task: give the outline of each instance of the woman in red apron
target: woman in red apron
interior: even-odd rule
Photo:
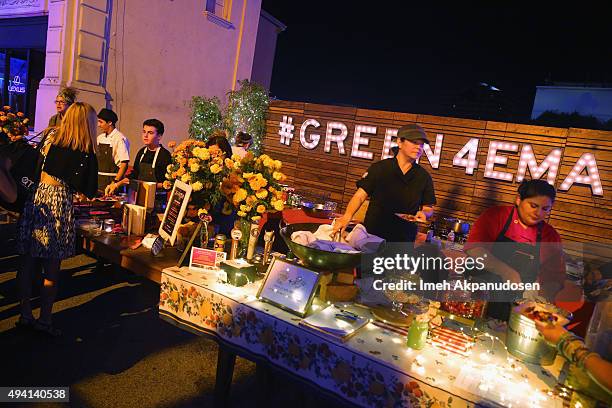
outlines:
[[[488,282],[540,283],[540,295],[552,301],[565,279],[565,266],[560,236],[552,226],[545,221],[550,214],[556,195],[554,188],[544,180],[529,180],[520,184],[514,206],[496,206],[488,209],[478,217],[472,229],[465,247],[466,252],[473,257],[480,257],[484,259],[485,268],[483,272],[473,271],[472,275],[476,280]],[[510,311],[510,302],[523,296],[523,291],[489,293],[489,315],[506,321]]]

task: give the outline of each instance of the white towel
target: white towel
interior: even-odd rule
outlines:
[[[317,239],[313,233],[309,231],[297,231],[293,233],[292,232],[291,239],[292,241],[297,243],[301,245],[308,246],[309,244]]]
[[[377,252],[379,248],[385,241],[384,239],[379,237],[375,235],[369,234],[366,229],[362,224],[357,224],[353,229],[347,236],[346,238],[349,245],[359,251],[366,253],[373,253]]]
[[[360,253],[349,245],[345,243],[326,240],[316,240],[307,246],[329,252],[352,253]]]

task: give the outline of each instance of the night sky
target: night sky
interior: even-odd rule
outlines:
[[[545,5],[514,6],[493,4],[467,7],[463,2],[442,6],[411,2],[305,1],[263,0],[262,8],[287,25],[287,29],[279,35],[271,87],[271,95],[280,99],[449,116],[459,116],[451,108],[454,101],[483,82],[499,88],[504,99],[512,108],[513,120],[526,120],[531,112],[536,85],[546,85],[547,81],[603,83],[612,86],[612,57],[610,13],[602,6],[590,6],[589,10],[574,7],[562,8],[558,2]]]

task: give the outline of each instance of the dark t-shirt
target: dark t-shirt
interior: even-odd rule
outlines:
[[[422,167],[415,163],[407,173],[403,175],[396,158],[390,158],[372,164],[362,179],[357,182],[357,186],[365,190],[370,200],[364,223],[368,232],[386,239],[390,242],[414,242],[417,231],[416,224],[405,221],[395,215],[395,213],[415,214],[419,211],[421,206],[435,204],[436,202],[432,178]]]
[[[155,165],[155,173],[156,181],[160,183],[166,180],[165,176],[167,169],[167,167],[172,161],[171,155],[169,151],[160,145],[160,150]],[[139,150],[135,158],[133,169],[129,176],[132,179],[139,179],[140,173],[140,163],[147,163],[152,164],[155,156],[155,151],[151,151],[145,146]]]

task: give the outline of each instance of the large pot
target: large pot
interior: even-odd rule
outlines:
[[[553,364],[557,351],[555,346],[550,345],[538,331],[533,320],[528,318],[520,313],[522,305],[520,302],[513,306],[508,323],[506,337],[506,344],[508,352],[520,360],[528,363],[539,364],[544,366]],[[546,308],[550,311],[569,318],[572,316],[567,312],[553,305],[545,304]]]

